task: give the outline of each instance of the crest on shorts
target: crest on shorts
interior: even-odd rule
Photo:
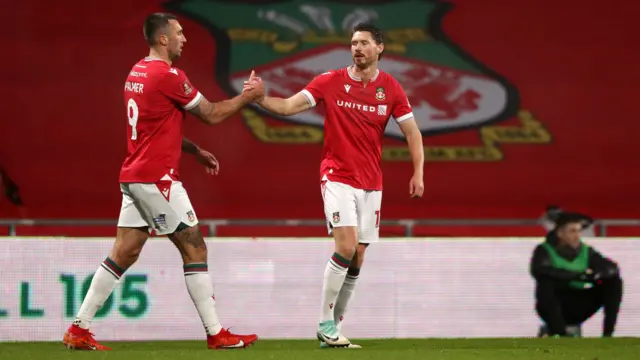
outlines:
[[[339,212],[334,212],[332,215],[332,219],[333,223],[339,223],[340,221],[340,216]]]
[[[378,101],[382,101],[386,99],[385,93],[383,87],[378,87],[376,90],[376,98]]]
[[[166,214],[162,213],[152,219],[155,226],[155,229],[163,229],[167,227],[166,218]]]
[[[170,9],[195,20],[210,30],[216,41],[216,75],[220,86],[232,97],[239,93],[253,68],[264,81],[270,95],[287,98],[300,91],[316,76],[332,69],[341,69],[351,64],[350,32],[354,25],[363,22],[373,22],[385,32],[385,53],[379,64],[380,69],[394,76],[404,88],[416,122],[424,137],[440,137],[436,142],[425,138],[425,160],[430,161],[501,161],[505,156],[500,144],[546,144],[551,142],[551,136],[544,126],[528,111],[520,108],[519,90],[498,73],[486,66],[449,39],[442,29],[442,20],[455,5],[443,0],[381,0],[364,3],[360,1],[299,0],[259,2],[246,0],[174,0],[164,5]],[[263,110],[255,103],[243,109],[242,113],[248,129],[261,141],[272,144],[322,144],[325,113],[324,105],[289,117],[277,117]],[[384,132],[390,143],[383,148],[383,159],[389,161],[410,161],[410,156],[401,129],[395,121],[389,121]],[[390,100],[382,88],[371,101],[385,105]]]
[[[196,217],[193,211],[191,210],[189,210],[186,214],[189,222],[194,222],[196,221]]]

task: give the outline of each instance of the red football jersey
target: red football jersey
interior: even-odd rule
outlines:
[[[325,103],[326,116],[325,121],[323,158],[320,171],[321,178],[344,183],[359,189],[370,190],[382,190],[381,154],[384,131],[391,116],[399,123],[413,117],[412,110],[403,88],[391,75],[379,70],[366,86],[346,68],[322,74],[314,78],[302,92],[313,107],[321,102]]]
[[[177,180],[183,133],[183,121],[187,110],[196,106],[203,97],[193,86],[182,71],[171,66],[161,59],[145,58],[133,66],[126,80],[124,88],[124,99],[128,120],[127,132],[128,142],[128,152],[120,173],[120,182],[155,182],[167,175]]]

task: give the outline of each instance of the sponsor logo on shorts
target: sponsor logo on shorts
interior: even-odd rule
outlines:
[[[186,214],[188,218],[189,223],[190,222],[192,222],[196,221],[196,217],[193,211],[191,210],[186,213]]]
[[[332,219],[333,223],[338,223],[340,220],[340,216],[339,212],[334,212],[332,215]]]
[[[162,213],[163,214],[160,214],[156,217],[153,218],[153,221],[156,229],[160,229],[165,228],[167,227],[166,218],[166,214]]]

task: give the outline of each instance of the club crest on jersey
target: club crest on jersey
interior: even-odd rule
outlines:
[[[332,220],[334,224],[339,223],[340,221],[340,216],[339,212],[334,212],[332,215]]]
[[[291,0],[284,2],[256,2],[247,0],[172,0],[163,4],[169,10],[190,18],[208,28],[214,36],[217,55],[229,57],[216,62],[216,76],[222,88],[232,96],[241,93],[252,68],[266,84],[271,95],[286,98],[296,94],[317,76],[325,76],[325,72],[346,68],[351,55],[349,46],[351,29],[358,23],[374,21],[388,36],[385,45],[385,55],[379,63],[379,68],[396,79],[406,94],[406,100],[389,84],[375,84],[375,96],[368,105],[386,104],[388,108],[377,112],[395,113],[390,103],[408,103],[418,127],[428,143],[434,143],[426,137],[447,134],[446,145],[425,146],[425,158],[430,161],[502,161],[505,156],[501,143],[546,144],[551,142],[551,136],[544,126],[528,111],[520,107],[518,90],[495,71],[490,69],[448,38],[441,27],[443,17],[456,9],[448,0],[403,0],[370,3],[364,9],[359,1],[343,0],[337,2],[326,0]],[[326,112],[323,105],[289,117],[278,117],[253,104],[243,108],[242,113],[247,128],[257,139],[270,144],[323,144]],[[411,160],[406,145],[383,147],[383,160]],[[396,121],[390,120],[384,130],[384,136],[404,140],[404,135]],[[338,83],[334,92],[354,94],[355,88]],[[409,6],[412,14],[421,14],[398,21],[396,14],[405,12]],[[469,129],[476,129],[480,141],[468,140]],[[247,51],[255,55],[230,58],[239,51]]]

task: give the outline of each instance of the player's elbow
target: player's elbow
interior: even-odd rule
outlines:
[[[217,114],[211,114],[205,118],[205,122],[209,125],[215,125],[221,123],[223,120],[224,122],[225,117],[222,116]]]
[[[268,112],[273,114],[273,115],[285,117],[292,115],[292,114],[288,109],[284,108],[266,108],[266,109]]]
[[[277,115],[288,117],[286,116],[291,116],[296,114],[296,112],[290,107],[284,107],[286,108],[282,109],[280,114]]]
[[[422,142],[422,133],[415,122],[411,119],[400,123],[400,129],[404,135],[408,142],[413,141],[418,141]]]
[[[407,140],[407,142],[422,142],[422,135],[420,130],[416,127],[411,127],[405,132],[405,136]]]
[[[286,99],[272,98],[266,98],[259,102],[258,104],[265,109],[271,113],[275,115],[284,117],[294,115],[299,112],[295,110],[295,105],[291,98]]]
[[[307,109],[307,106],[303,105],[302,106],[291,101],[290,101],[288,102],[287,102],[282,111],[282,116],[290,116],[298,114]]]

